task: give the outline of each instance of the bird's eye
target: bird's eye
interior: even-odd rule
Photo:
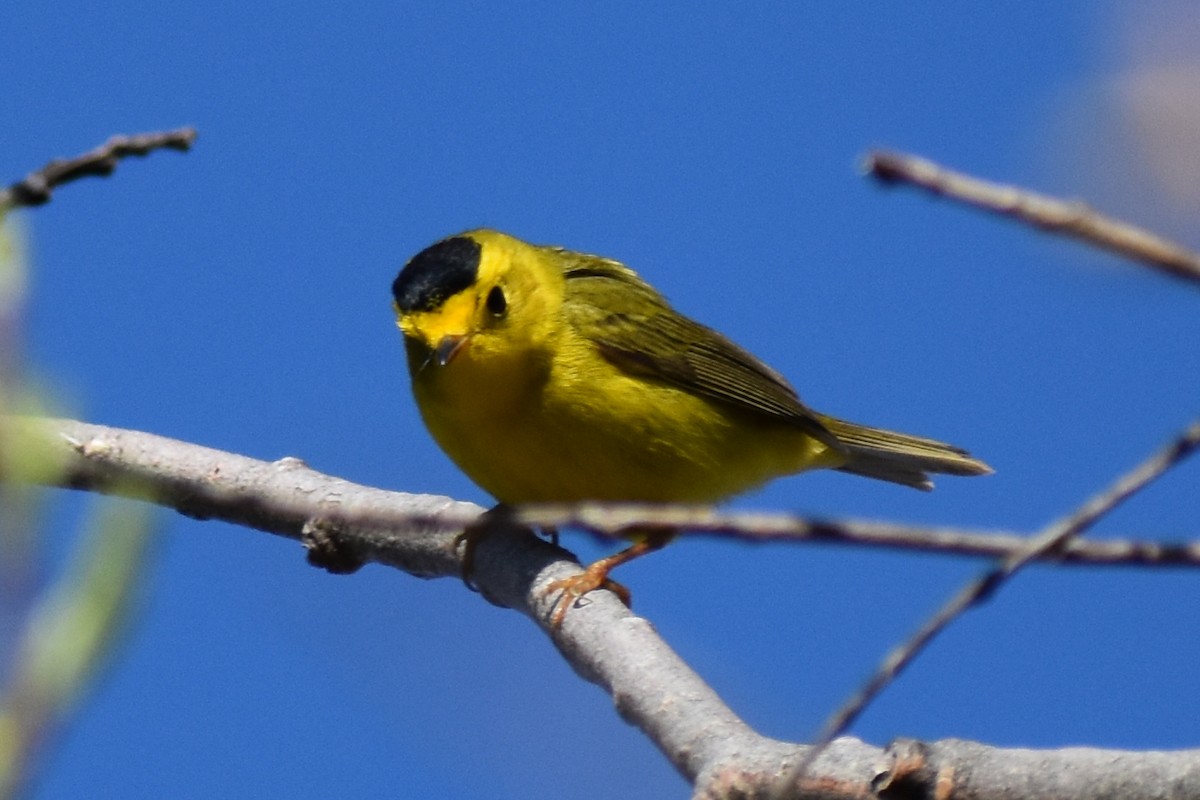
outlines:
[[[486,299],[486,306],[488,311],[494,316],[498,318],[504,316],[507,306],[507,302],[504,292],[500,286],[494,286],[489,292]]]

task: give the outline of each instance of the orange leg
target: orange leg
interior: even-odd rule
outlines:
[[[652,532],[639,534],[641,538],[628,548],[610,556],[598,560],[586,567],[582,574],[554,581],[546,589],[547,595],[560,590],[562,595],[556,601],[550,623],[552,628],[560,627],[569,609],[588,593],[601,588],[611,591],[627,606],[631,606],[631,595],[627,588],[608,577],[609,573],[618,566],[662,548],[673,536],[674,532]]]

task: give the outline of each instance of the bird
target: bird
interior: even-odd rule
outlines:
[[[784,475],[825,468],[925,490],[933,489],[930,473],[970,476],[991,473],[990,467],[961,448],[932,439],[849,422],[808,408],[783,376],[715,330],[678,313],[652,285],[619,261],[554,246],[535,245],[493,229],[480,228],[447,237],[421,250],[404,265],[392,283],[393,309],[404,341],[413,394],[423,422],[438,445],[462,471],[503,506],[545,502],[619,501],[657,503],[718,503]],[[556,628],[582,596],[600,587],[614,590],[628,606],[629,591],[608,577],[614,567],[666,545],[672,534],[650,530],[631,533],[632,545],[587,567],[582,574],[550,583],[547,592],[561,591],[551,621]]]

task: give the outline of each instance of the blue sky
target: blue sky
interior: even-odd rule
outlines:
[[[26,219],[36,271],[29,315],[30,357],[74,414],[268,459],[299,455],[315,468],[366,484],[487,502],[426,436],[412,402],[387,287],[404,260],[437,238],[480,225],[621,259],[643,273],[682,310],[722,330],[790,377],[811,406],[845,417],[966,445],[998,470],[988,479],[946,480],[930,495],[832,473],[779,480],[736,507],[1029,530],[1068,510],[1168,439],[1197,413],[1197,293],[1097,253],[905,191],[886,192],[858,176],[857,159],[873,145],[907,149],[982,175],[1088,200],[1200,247],[1186,221],[1195,211],[1155,181],[1154,154],[1122,88],[1147,65],[1146,50],[1196,63],[1180,46],[1147,48],[1186,5],[1073,2],[987,7],[931,2],[865,8],[851,4],[641,5],[414,3],[96,3],[13,1],[0,10],[6,120],[0,159],[7,180],[120,133],[193,124],[201,131],[195,152],[126,162],[113,180],[76,183]],[[575,677],[535,626],[448,581],[425,582],[375,566],[342,578],[309,568],[297,543],[169,515],[135,629],[44,768],[38,800],[77,797],[82,786],[125,797],[407,796],[452,798],[686,797],[684,783],[599,690]],[[964,737],[1006,746],[1195,747],[1200,705],[1194,682],[1200,604],[1189,572],[1034,568],[950,630],[854,728],[865,739]],[[769,735],[804,740],[891,647],[982,565],[945,558],[685,539],[621,572],[640,610],[747,721]],[[1186,465],[1102,524],[1097,534],[1194,539],[1197,464]],[[72,500],[53,529],[46,577],[80,504]],[[607,549],[570,534],[564,543],[588,559]]]

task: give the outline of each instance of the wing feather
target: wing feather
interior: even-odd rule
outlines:
[[[794,389],[776,372],[719,333],[674,311],[660,294],[628,268],[615,261],[559,250],[566,281],[564,311],[570,324],[583,336],[594,343],[603,358],[628,374],[654,379],[746,413],[761,415],[796,426],[837,451],[845,448],[800,399]]]

